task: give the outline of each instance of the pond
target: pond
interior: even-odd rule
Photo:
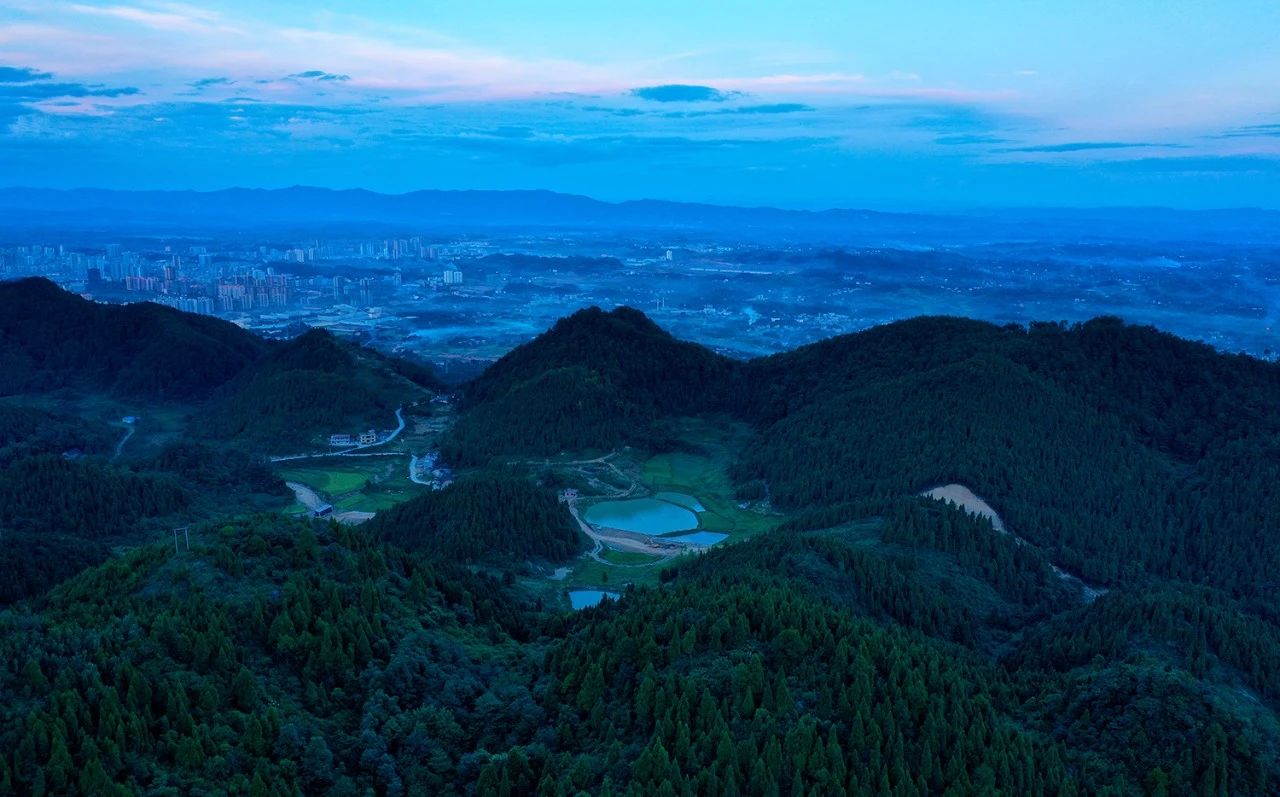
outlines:
[[[664,538],[672,541],[687,544],[710,547],[722,541],[728,537],[728,534],[706,531],[694,532],[696,533]]]
[[[697,498],[683,493],[673,492],[658,492],[654,495],[657,499],[678,505],[699,513],[704,512],[705,508],[700,503]]]
[[[606,599],[617,600],[619,596],[617,593],[597,590],[574,590],[569,592],[569,600],[574,611],[590,607],[596,606]]]
[[[588,508],[584,516],[586,521],[600,527],[610,528],[650,535],[657,535],[694,529],[698,528],[698,519],[692,510],[669,502],[648,498],[600,502]]]

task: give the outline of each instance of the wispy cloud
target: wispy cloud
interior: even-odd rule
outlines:
[[[225,85],[230,85],[236,82],[226,77],[211,77],[209,78],[204,78],[193,81],[189,85],[194,88],[199,89],[207,88],[212,86]]]
[[[635,88],[631,90],[630,94],[643,100],[658,102],[723,102],[738,95],[738,92],[727,92],[708,86],[680,84],[661,85]]]
[[[911,48],[852,53],[837,46],[781,41],[776,49],[708,39],[706,49],[674,36],[601,49],[598,39],[513,34],[480,26],[432,30],[415,4],[370,4],[345,14],[309,8],[289,15],[268,4],[206,0],[0,0],[0,167],[15,163],[4,151],[28,146],[77,147],[75,157],[52,155],[46,161],[78,179],[83,152],[100,152],[105,174],[122,174],[128,164],[156,171],[140,153],[158,151],[221,180],[227,162],[245,157],[304,182],[307,167],[357,183],[364,177],[355,161],[328,157],[337,148],[394,164],[393,174],[435,175],[445,169],[531,183],[545,166],[604,163],[623,171],[634,158],[638,184],[647,185],[657,167],[690,168],[704,175],[776,174],[784,190],[805,191],[820,183],[840,197],[856,181],[839,176],[862,168],[867,184],[892,185],[892,174],[949,173],[957,186],[988,168],[1066,173],[1178,152],[1220,169],[1223,156],[1280,156],[1280,126],[1274,113],[1274,69],[1234,93],[1214,94],[1206,82],[1202,95],[1104,97],[1061,69],[1063,60],[1025,48],[947,66],[943,53],[909,56]],[[1191,169],[1195,162],[1158,159],[1150,171]],[[486,164],[487,172],[466,172],[462,163]]]
[[[139,25],[156,30],[172,32],[218,32],[229,33],[240,32],[237,27],[225,24],[217,13],[210,10],[177,3],[153,3],[149,7],[130,5],[111,5],[103,6],[74,3],[66,7],[71,11],[83,15],[103,17]]]
[[[1111,150],[1173,146],[1166,144],[1157,144],[1142,142],[1072,142],[1001,148],[998,152],[1013,153],[1067,153],[1100,150]]]
[[[344,82],[350,80],[350,75],[331,73],[320,70],[308,70],[291,74],[287,77],[298,79],[324,81],[335,81]]]
[[[63,83],[38,82],[27,84],[0,84],[0,100],[40,100],[64,97],[82,98],[91,97],[117,97],[137,95],[141,91],[136,87],[109,87],[76,83]]]
[[[940,136],[934,139],[935,143],[948,146],[986,145],[1007,143],[1009,139],[1004,137],[987,134],[957,134]]]
[[[20,67],[0,66],[0,83],[23,83],[51,79],[53,74],[26,67]]]
[[[1267,124],[1259,124],[1247,125],[1234,128],[1218,135],[1218,137],[1225,138],[1280,137],[1280,123],[1269,123]]]

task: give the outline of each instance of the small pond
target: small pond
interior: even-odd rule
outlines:
[[[600,502],[588,508],[584,516],[586,521],[600,527],[618,529],[648,535],[658,535],[695,529],[699,526],[697,516],[690,509],[665,501],[649,498]]]
[[[590,607],[596,606],[606,599],[615,600],[620,596],[616,593],[597,590],[574,590],[569,592],[569,600],[574,611]]]

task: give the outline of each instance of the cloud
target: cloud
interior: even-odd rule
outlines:
[[[749,114],[782,114],[814,111],[815,109],[811,106],[799,103],[774,103],[739,107],[731,110],[732,113]]]
[[[1217,136],[1219,138],[1240,138],[1263,137],[1280,137],[1280,123],[1272,124],[1260,124],[1243,126],[1231,129]]]
[[[534,132],[531,128],[524,126],[516,126],[504,125],[489,131],[489,134],[496,137],[512,139],[527,139],[534,137]]]
[[[0,66],[0,83],[20,83],[37,81],[50,79],[52,77],[51,73],[45,72],[40,72],[32,68],[26,67],[20,67]]]
[[[946,146],[986,144],[998,144],[1007,143],[1009,139],[994,135],[980,134],[959,134],[955,135],[938,136],[934,142]]]
[[[330,73],[320,70],[310,70],[288,75],[288,77],[298,79],[309,79],[321,81],[350,81],[350,75]]]
[[[133,87],[106,87],[95,84],[89,85],[78,83],[42,83],[20,84],[0,84],[0,100],[10,100],[33,101],[64,97],[120,97],[141,94],[140,89]]]
[[[211,77],[197,80],[190,83],[189,85],[194,88],[199,89],[217,85],[230,85],[235,82],[225,77]]]
[[[207,10],[174,3],[165,3],[162,10],[157,10],[125,5],[99,6],[73,3],[66,7],[79,14],[111,18],[162,31],[179,31],[188,33],[207,32],[238,33],[237,29],[222,24],[217,14]]]
[[[721,108],[713,110],[693,110],[664,112],[660,114],[661,118],[676,119],[745,114],[749,115],[756,114],[764,115],[785,114],[803,112],[812,112],[817,109],[812,106],[799,103],[777,103]]]
[[[643,115],[647,112],[634,108],[614,108],[593,105],[582,107],[582,111],[604,113],[616,116],[625,117],[631,117]]]
[[[1280,158],[1254,155],[1226,155],[1222,156],[1189,156],[1141,158],[1111,162],[1107,167],[1112,170],[1145,174],[1150,173],[1168,176],[1191,175],[1211,176],[1216,175],[1260,175],[1273,176],[1280,175]]]
[[[739,95],[739,92],[726,92],[707,86],[679,84],[668,84],[655,86],[634,88],[629,93],[633,96],[644,100],[658,102],[721,102]]]
[[[1066,143],[1037,145],[1003,148],[997,151],[1007,153],[1065,153],[1098,150],[1108,150],[1170,146],[1166,145],[1142,142],[1068,142]]]

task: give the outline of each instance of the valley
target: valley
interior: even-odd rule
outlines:
[[[635,309],[587,309],[564,318],[463,385],[445,388],[427,369],[321,332],[274,342],[161,308],[99,308],[33,284],[0,286],[0,354],[32,363],[0,403],[0,568],[6,576],[0,622],[0,685],[12,698],[0,714],[0,783],[7,789],[115,793],[276,794],[271,784],[296,781],[302,794],[640,795],[741,793],[740,784],[786,784],[792,793],[1143,795],[1269,794],[1280,780],[1280,630],[1271,575],[1280,567],[1278,366],[1111,319],[1010,328],[946,317],[912,319],[762,358],[736,360],[675,337]],[[121,332],[141,323],[190,345],[162,355],[176,364],[203,352],[211,382],[190,382],[181,395],[144,375],[158,351]],[[70,369],[86,352],[50,335],[45,316],[79,317],[94,340],[118,338],[109,365]]]

